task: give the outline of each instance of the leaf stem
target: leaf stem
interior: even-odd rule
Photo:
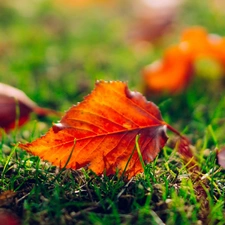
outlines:
[[[187,138],[184,136],[178,131],[170,125],[165,122],[162,124],[165,124],[170,131],[171,131],[180,137],[180,138],[185,139]]]

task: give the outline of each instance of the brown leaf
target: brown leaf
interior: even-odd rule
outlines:
[[[0,84],[0,127],[4,129],[6,132],[16,127],[16,126],[20,126],[27,122],[29,118],[29,114],[32,112],[36,113],[37,115],[41,115],[45,116],[53,114],[56,115],[61,115],[53,110],[52,110],[39,107],[37,104],[30,99],[28,97],[25,93],[20,90],[5,84],[1,83]]]
[[[0,194],[0,207],[8,205],[11,203],[16,194],[16,192],[10,190],[6,190],[8,191],[5,191],[1,193]]]
[[[158,41],[163,35],[171,30],[176,17],[179,11],[180,5],[182,2],[182,0],[169,0],[171,1],[165,0],[149,1],[143,0],[132,0],[132,9],[134,20],[131,27],[129,31],[129,38],[134,42],[146,41],[151,42]]]
[[[107,82],[101,81],[96,83],[96,87],[92,93],[85,98],[83,102],[75,106],[71,107],[59,123],[53,126],[46,135],[28,144],[20,144],[20,147],[31,153],[51,162],[57,166],[77,169],[86,166],[99,175],[105,171],[107,175],[114,174],[118,169],[121,173],[126,169],[126,174],[129,178],[143,171],[138,155],[137,151],[132,152],[135,147],[135,139],[137,135],[141,135],[138,142],[142,154],[143,160],[147,163],[152,161],[156,157],[160,150],[165,144],[167,140],[165,132],[167,124],[162,120],[161,114],[157,106],[153,103],[146,100],[140,93],[129,91],[125,82]]]

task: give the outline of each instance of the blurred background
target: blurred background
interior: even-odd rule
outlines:
[[[143,83],[141,72],[144,66],[161,57],[165,49],[170,45],[178,42],[182,30],[188,27],[197,25],[205,27],[209,33],[214,33],[225,36],[225,4],[223,0],[122,0],[25,0],[18,1],[13,0],[0,0],[0,82],[8,84],[23,90],[30,98],[42,106],[64,111],[74,104],[93,89],[96,79],[128,81],[131,88],[142,91]],[[216,73],[214,63],[211,70],[200,65],[200,73]]]

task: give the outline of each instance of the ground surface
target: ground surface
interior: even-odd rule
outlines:
[[[225,123],[224,117],[225,103],[224,79],[220,77],[220,69],[215,62],[206,59],[196,63],[196,73],[193,82],[185,92],[174,96],[149,96],[160,108],[164,120],[186,135],[191,141],[198,160],[200,170],[194,176],[177,153],[173,144],[175,136],[169,133],[170,140],[154,162],[146,166],[145,174],[138,175],[128,182],[122,180],[116,176],[108,177],[99,177],[87,170],[76,171],[59,169],[19,149],[15,144],[21,141],[31,141],[45,133],[57,118],[38,118],[33,115],[29,123],[22,128],[2,136],[0,143],[0,194],[10,190],[8,200],[0,200],[1,211],[13,212],[25,224],[167,224],[225,224],[224,192],[225,184],[224,172],[217,163],[216,151],[224,145],[225,139],[224,135]],[[200,25],[206,27],[209,31],[225,36],[225,17],[220,9],[208,1],[204,2],[200,1],[187,1],[176,16],[176,22],[171,30],[153,44],[131,44],[128,35],[133,23],[132,12],[126,3],[95,8],[74,8],[53,4],[47,1],[26,1],[18,6],[14,4],[10,5],[5,1],[0,2],[0,81],[21,89],[33,100],[42,106],[55,109],[63,112],[80,100],[92,90],[96,79],[127,81],[131,89],[144,92],[144,85],[141,75],[142,68],[161,56],[165,47],[172,43],[176,43],[183,28],[192,25]],[[199,180],[204,188],[204,192],[199,186]]]

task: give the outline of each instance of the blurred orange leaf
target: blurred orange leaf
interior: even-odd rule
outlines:
[[[110,0],[57,0],[56,2],[59,4],[69,8],[69,7],[76,8],[85,8],[91,6],[95,6],[101,4],[107,5],[111,5],[114,1]]]
[[[178,45],[180,46],[174,46],[167,49],[164,56],[163,60],[157,61],[145,67],[143,71],[144,79],[150,91],[159,92],[178,92],[184,89],[188,84],[193,74],[193,68],[192,63],[189,57],[189,52],[184,46]]]
[[[182,33],[180,43],[165,50],[163,58],[159,61],[154,62],[144,68],[143,73],[144,80],[149,91],[152,92],[162,93],[163,92],[176,93],[181,91],[185,89],[189,84],[194,74],[193,65],[196,60],[203,57],[209,57],[219,62],[225,69],[225,38],[222,38],[216,35],[208,34],[204,28],[200,27],[194,27],[186,30]]]
[[[32,111],[38,115],[42,115],[44,116],[52,114],[57,115],[61,115],[53,110],[52,110],[39,107],[36,103],[29,99],[25,93],[20,90],[5,84],[1,83],[0,84],[0,127],[4,129],[7,133],[10,129],[14,129],[16,126],[20,126],[22,125],[29,120],[29,115]]]
[[[96,83],[96,87],[91,94],[86,97],[84,101],[75,106],[71,107],[58,124],[53,125],[46,135],[28,144],[20,144],[19,147],[26,150],[31,153],[51,162],[57,166],[78,169],[86,166],[99,175],[105,172],[108,175],[115,174],[117,170],[121,173],[126,169],[126,174],[129,178],[143,171],[142,165],[140,162],[137,151],[133,151],[135,147],[135,139],[137,135],[141,135],[138,142],[142,154],[143,160],[147,163],[153,161],[167,140],[165,132],[167,127],[176,133],[173,129],[162,120],[161,114],[157,106],[153,103],[148,101],[139,93],[128,90],[127,84],[119,81],[111,82],[100,81]]]

